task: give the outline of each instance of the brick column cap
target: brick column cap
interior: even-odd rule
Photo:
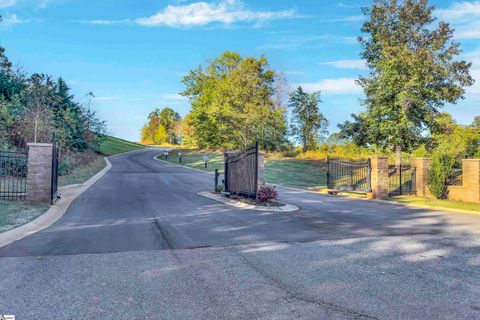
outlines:
[[[417,158],[412,158],[412,160],[432,160],[432,158],[428,157],[415,157]]]
[[[51,147],[54,145],[51,143],[27,143],[27,146],[42,147]]]
[[[480,159],[462,159],[462,162],[480,162]]]

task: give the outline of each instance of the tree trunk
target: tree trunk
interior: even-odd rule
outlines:
[[[395,150],[396,152],[395,165],[398,169],[401,165],[402,159],[402,148],[400,146],[396,146]]]

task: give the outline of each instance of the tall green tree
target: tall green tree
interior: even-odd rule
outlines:
[[[327,133],[326,129],[328,122],[319,109],[320,99],[320,92],[308,93],[304,91],[300,86],[298,89],[290,94],[289,106],[292,111],[291,127],[293,135],[301,142],[304,151],[313,150],[318,146],[319,138]]]
[[[279,149],[284,142],[287,129],[285,116],[286,108],[274,102],[276,73],[268,68],[268,60],[263,56],[258,59],[251,57],[242,58],[238,53],[227,51],[209,64],[205,70],[201,67],[191,71],[182,79],[187,88],[181,94],[189,98],[193,109],[190,114],[195,139],[200,147],[242,148],[256,141],[266,149]]]
[[[347,122],[339,126],[343,135],[363,144],[373,144],[396,151],[398,164],[400,163],[402,150],[408,151],[417,146],[420,137],[433,128],[435,118],[446,103],[455,103],[464,96],[466,86],[472,85],[474,81],[469,73],[470,63],[458,60],[460,46],[453,38],[453,31],[446,22],[437,22],[433,14],[434,8],[428,5],[428,0],[376,0],[371,8],[363,8],[367,19],[361,30],[364,35],[359,38],[362,48],[362,57],[366,62],[370,71],[368,75],[359,79],[358,84],[362,86],[366,97],[363,101],[366,111],[358,115],[353,122]],[[365,132],[358,133],[358,128]]]

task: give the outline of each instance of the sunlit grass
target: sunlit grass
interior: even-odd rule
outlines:
[[[471,212],[480,213],[480,204],[446,200],[440,199],[428,199],[411,196],[395,196],[390,198],[393,200],[404,203],[409,204],[426,207],[433,207],[449,209],[453,209],[471,211]]]
[[[105,136],[101,143],[99,148],[99,152],[104,155],[108,156],[122,153],[139,149],[147,147],[138,143],[132,142],[114,137],[110,136]]]

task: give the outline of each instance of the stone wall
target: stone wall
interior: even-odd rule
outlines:
[[[448,200],[468,202],[480,203],[480,159],[462,159],[462,170],[463,184],[460,186],[448,186]],[[427,158],[416,158],[412,160],[412,164],[416,169],[416,183],[417,197],[434,198],[428,187],[428,170],[431,164],[431,159]]]
[[[27,189],[27,201],[31,202],[46,203],[51,202],[51,188],[52,166],[52,144],[44,143],[29,143],[28,162]]]

